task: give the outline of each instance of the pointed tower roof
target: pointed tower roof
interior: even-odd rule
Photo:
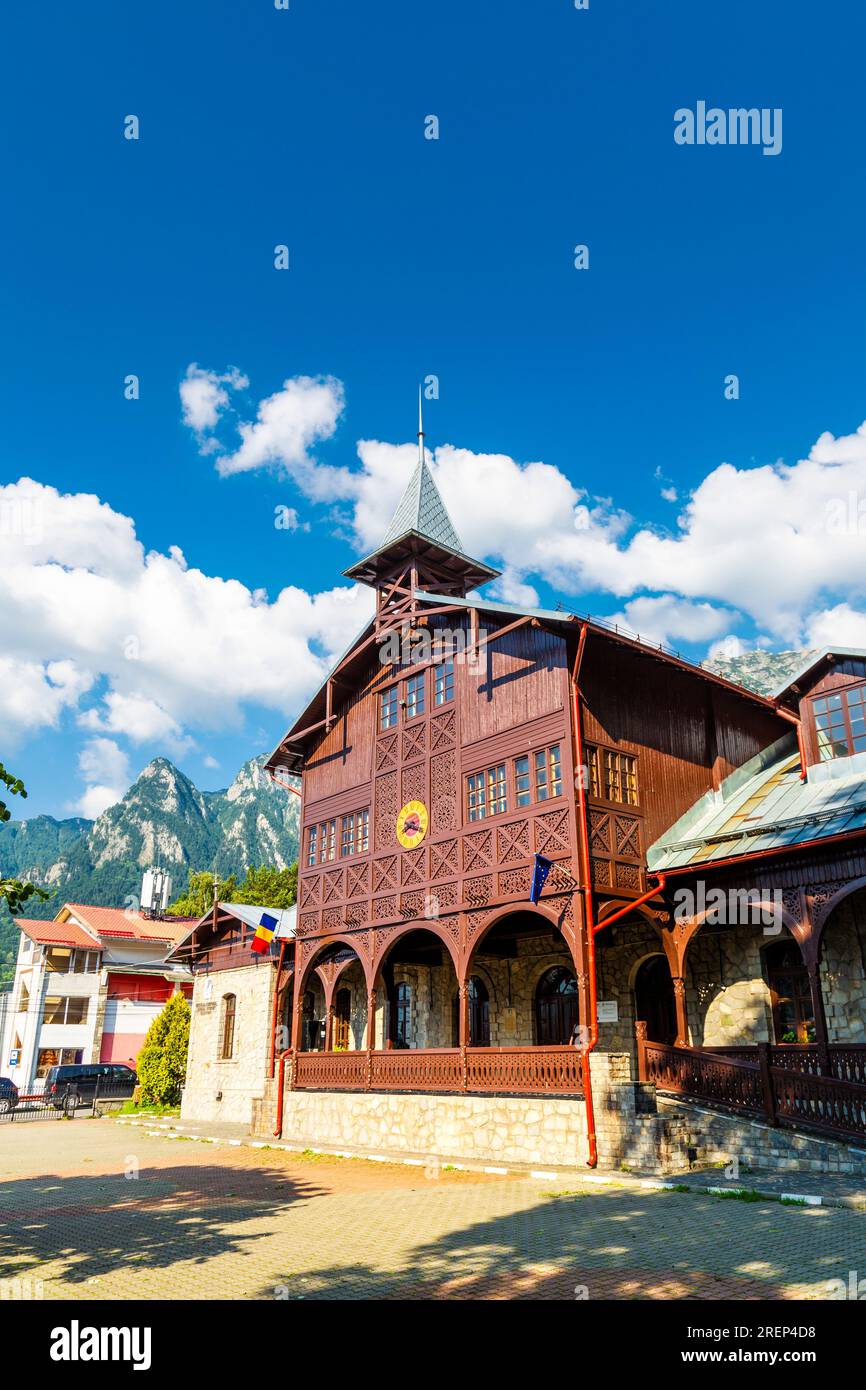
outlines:
[[[344,576],[374,586],[403,563],[416,562],[421,587],[429,579],[440,592],[456,591],[463,594],[497,576],[498,571],[466,555],[425,458],[421,398],[419,389],[418,460],[381,544],[377,550],[345,571]]]

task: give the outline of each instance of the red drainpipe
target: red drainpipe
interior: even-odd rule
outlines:
[[[596,933],[657,895],[664,887],[666,877],[662,874],[653,875],[657,880],[657,885],[599,923],[595,922],[589,846],[588,816],[584,772],[585,762],[578,679],[587,635],[587,624],[582,624],[571,681],[576,774],[578,783],[579,827],[579,844],[581,852],[581,890],[583,896],[588,948],[587,957],[589,992],[589,1018],[590,1036],[587,1044],[582,1050],[582,1067],[589,1153],[587,1165],[594,1169],[598,1163],[597,1135],[595,1123],[590,1064],[590,1055],[598,1041],[597,992],[595,941]]]
[[[276,976],[272,1017],[269,1069],[271,1078],[274,1077],[276,1045],[276,1027],[279,999],[279,988],[284,959],[286,943],[285,938],[281,943]]]
[[[796,726],[800,765],[800,780],[804,781],[807,777],[807,767],[804,735],[802,721],[799,717],[777,705],[776,713]]]
[[[303,795],[300,789],[276,777],[274,773],[268,770],[268,776],[273,782],[296,795],[300,798]]]
[[[293,1049],[289,1048],[282,1052],[279,1058],[278,1075],[278,1092],[277,1103],[276,1126],[274,1132],[274,1137],[280,1138],[282,1134],[283,1108],[284,1083],[285,1065],[286,1058],[291,1055]]]

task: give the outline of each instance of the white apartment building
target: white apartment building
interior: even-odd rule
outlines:
[[[172,992],[178,988],[191,995],[192,977],[187,969],[166,963],[166,956],[190,929],[187,919],[155,919],[124,910],[67,903],[53,920],[15,918],[21,934],[15,980],[0,1043],[0,1075],[11,1077],[23,1095],[40,1090],[48,1069],[54,1064],[84,1062],[122,1062],[134,1067],[148,1028]]]

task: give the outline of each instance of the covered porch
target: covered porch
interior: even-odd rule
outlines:
[[[294,1002],[300,1016],[294,1035],[291,1088],[363,1091],[398,1091],[455,1094],[552,1094],[580,1097],[583,1093],[578,975],[568,942],[548,911],[529,908],[505,912],[463,947],[455,928],[434,920],[383,931],[378,956],[368,960],[363,940],[344,938],[320,944],[309,956],[298,979]]]

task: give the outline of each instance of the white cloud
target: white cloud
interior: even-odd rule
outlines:
[[[179,388],[183,411],[183,422],[201,436],[213,431],[230,403],[227,387],[233,391],[247,389],[250,380],[235,368],[229,368],[223,375],[200,368],[196,363],[191,363]],[[205,452],[212,452],[212,445],[205,443]]]
[[[333,437],[344,408],[345,397],[342,382],[330,376],[286,378],[280,390],[260,401],[255,422],[238,421],[237,428],[241,443],[232,450],[213,434],[229,401],[222,383],[235,384],[230,373],[220,375],[192,366],[180,388],[185,420],[199,435],[202,452],[217,454],[216,469],[224,476],[272,467],[293,477],[307,495],[320,501],[332,501],[352,491],[351,471],[319,464],[311,452],[318,443]]]
[[[674,647],[678,641],[701,644],[723,633],[737,615],[726,609],[719,609],[706,602],[698,603],[680,598],[673,594],[665,594],[658,596],[641,596],[629,601],[621,612],[616,613],[607,620],[641,637],[643,641]]]
[[[738,610],[778,643],[803,643],[818,613],[834,613],[833,603],[866,595],[866,422],[853,434],[839,438],[823,432],[805,459],[740,469],[721,462],[685,500],[674,527],[641,526],[611,498],[593,498],[556,468],[538,461],[521,463],[504,454],[479,454],[444,443],[429,457],[437,482],[467,551],[495,561],[506,571],[498,592],[536,593],[532,578],[542,578],[566,594],[607,593],[632,602],[643,594],[656,599],[656,624],[673,593],[696,606],[682,637],[715,627],[703,607]],[[359,550],[369,551],[379,544],[416,458],[416,445],[362,439],[358,444],[360,471],[319,464],[310,452],[313,444],[333,436],[344,405],[343,384],[331,377],[296,377],[259,404],[257,422],[240,424],[241,446],[216,460],[223,474],[276,464],[288,472],[308,499],[352,505],[352,525]],[[659,467],[654,472],[666,501],[675,502],[678,491]]]
[[[216,730],[239,726],[243,707],[253,702],[289,717],[320,682],[332,658],[341,651],[372,611],[372,595],[365,589],[346,586],[313,594],[294,586],[285,587],[273,600],[233,579],[223,579],[187,566],[180,551],[145,553],[136,538],[132,522],[86,494],[63,495],[49,487],[27,480],[0,488],[0,510],[23,489],[36,498],[43,516],[38,545],[7,537],[0,549],[0,676],[0,716],[4,727],[29,732],[57,723],[63,708],[79,706],[82,695],[100,681],[105,694],[90,709],[81,711],[83,725],[91,732],[125,735],[134,742],[188,739],[190,729]]]
[[[811,648],[820,648],[838,645],[866,649],[866,612],[855,610],[845,601],[830,608],[821,610],[810,615],[807,626],[807,645]]]
[[[90,673],[79,669],[70,660],[42,661],[3,655],[0,659],[0,723],[7,746],[13,746],[21,737],[42,727],[57,727],[63,709],[75,706],[94,681]]]
[[[130,784],[130,770],[128,757],[115,741],[100,737],[89,740],[80,752],[78,761],[80,774],[87,785],[81,797],[73,808],[78,814],[90,818],[96,818],[109,806],[121,800]]]

